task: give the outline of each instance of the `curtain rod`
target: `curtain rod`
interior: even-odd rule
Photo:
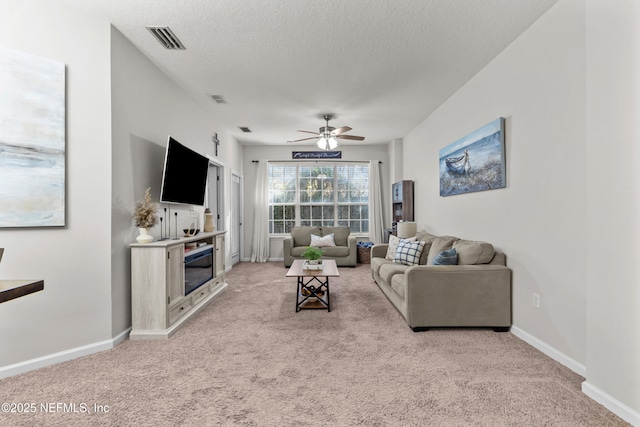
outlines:
[[[310,160],[301,159],[297,160],[268,160],[268,162],[275,162],[280,163],[293,162],[297,163],[302,162],[313,162],[318,163],[319,161],[321,162],[334,163],[338,162],[351,163],[369,163],[369,161],[359,161],[337,160],[332,160],[328,159],[323,161],[324,160]],[[250,162],[254,163],[258,163],[260,161],[256,160],[253,160]],[[379,165],[380,164],[384,163],[382,161],[378,161]]]

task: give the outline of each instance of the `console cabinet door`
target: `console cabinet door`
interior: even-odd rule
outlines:
[[[168,299],[167,304],[172,304],[184,296],[184,254],[182,245],[179,245],[168,248],[167,253],[167,270],[166,274],[167,280],[167,291]]]
[[[216,250],[215,257],[215,262],[216,266],[215,273],[216,277],[221,276],[225,271],[225,239],[224,235],[216,235],[215,250]]]

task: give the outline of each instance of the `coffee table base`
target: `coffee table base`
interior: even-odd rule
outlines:
[[[296,312],[298,312],[302,309],[327,309],[329,313],[331,311],[330,300],[329,277],[323,277],[324,281],[317,277],[310,277],[306,283],[304,276],[298,276],[297,279],[296,306]],[[315,284],[316,281],[318,285]],[[316,300],[311,300],[313,298]]]

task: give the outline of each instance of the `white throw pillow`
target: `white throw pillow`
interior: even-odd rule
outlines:
[[[311,242],[310,246],[317,247],[328,247],[337,246],[335,245],[334,234],[332,233],[322,237],[312,234],[311,235]]]
[[[420,256],[423,250],[425,245],[425,241],[421,241],[407,242],[401,241],[397,249],[394,260],[395,263],[411,266],[420,264],[419,263]]]
[[[386,259],[393,261],[396,253],[397,248],[400,242],[412,242],[416,241],[416,237],[401,239],[394,235],[390,235],[389,240],[388,248],[386,256]]]

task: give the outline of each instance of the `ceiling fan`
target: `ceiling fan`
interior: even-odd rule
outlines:
[[[337,147],[337,139],[354,140],[362,141],[366,137],[351,135],[345,135],[344,133],[349,131],[353,128],[345,126],[336,129],[336,128],[329,126],[329,121],[334,117],[330,113],[322,116],[326,123],[324,127],[319,128],[319,132],[315,132],[300,130],[297,131],[299,132],[315,134],[315,137],[304,138],[287,142],[292,143],[308,140],[317,139],[317,144],[320,149],[329,150]]]

